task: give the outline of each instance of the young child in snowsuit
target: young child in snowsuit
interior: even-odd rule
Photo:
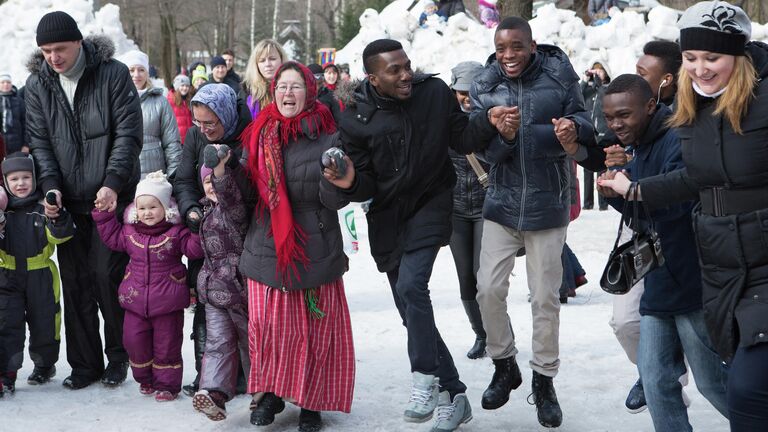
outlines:
[[[92,214],[101,238],[110,249],[128,253],[130,260],[118,292],[118,299],[125,312],[123,335],[123,343],[127,351],[134,378],[140,385],[140,393],[147,395],[155,394],[155,399],[159,402],[174,400],[181,389],[182,372],[183,311],[189,304],[190,297],[186,281],[186,269],[181,260],[184,254],[190,259],[201,259],[203,255],[199,236],[194,234],[181,223],[177,206],[171,197],[172,187],[161,171],[151,173],[138,184],[134,201],[124,212],[124,224],[119,223],[114,211],[109,212],[95,207]]]
[[[193,398],[193,407],[215,421],[226,419],[225,403],[234,397],[239,366],[247,373],[250,369],[248,341],[248,308],[245,285],[238,268],[244,240],[248,227],[248,217],[241,193],[229,168],[225,166],[231,154],[228,152],[213,170],[202,165],[200,173],[206,197],[200,200],[204,210],[200,233],[205,255],[203,266],[198,276],[197,286],[199,301],[205,307],[207,336],[201,371],[200,389]],[[227,147],[210,145],[206,150],[206,158],[216,154],[215,149]]]
[[[34,162],[31,155],[19,151],[8,156],[1,164],[5,185],[9,193],[9,201],[6,213],[6,229],[0,241],[0,325],[0,396],[5,391],[13,394],[17,373],[22,365],[27,322],[30,334],[30,356],[35,365],[32,373],[27,380],[30,385],[45,384],[55,375],[55,365],[59,356],[61,311],[59,302],[60,294],[60,281],[56,265],[50,258],[55,250],[55,246],[68,240],[74,233],[71,215],[62,209],[55,221],[45,218],[41,192],[36,189]]]

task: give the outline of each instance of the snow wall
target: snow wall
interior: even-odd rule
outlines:
[[[358,78],[363,77],[362,52],[367,44],[376,39],[388,37],[400,41],[412,62],[413,68],[424,72],[437,73],[447,83],[450,79],[450,69],[459,62],[472,60],[485,63],[489,55],[494,53],[493,37],[495,29],[490,29],[463,14],[454,15],[446,22],[428,21],[427,28],[420,28],[417,22],[426,0],[422,0],[410,11],[406,10],[413,0],[396,0],[378,13],[372,9],[366,9],[360,18],[361,30],[336,56],[336,64],[349,63],[351,75]],[[612,77],[625,73],[635,73],[635,63],[642,54],[642,47],[650,40],[677,40],[679,33],[676,24],[680,12],[663,6],[653,7],[648,14],[647,22],[642,14],[630,11],[622,12],[614,7],[610,12],[611,22],[597,27],[585,26],[573,11],[556,8],[551,4],[538,9],[537,17],[530,21],[534,38],[539,43],[557,45],[568,54],[575,70],[580,74],[598,60],[607,65]],[[768,41],[768,25],[752,23],[752,40]]]
[[[59,10],[67,12],[77,21],[80,30],[84,37],[93,34],[103,34],[111,38],[115,44],[117,55],[133,49],[137,49],[135,43],[127,37],[120,22],[119,7],[113,4],[106,4],[98,11],[94,11],[93,0],[10,0],[0,6],[0,38],[3,42],[2,55],[0,55],[0,71],[10,73],[14,84],[18,87],[23,86],[29,73],[26,68],[26,62],[28,58],[37,48],[35,40],[35,32],[40,18],[48,12]]]

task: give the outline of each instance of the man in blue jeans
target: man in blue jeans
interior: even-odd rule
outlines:
[[[701,277],[690,213],[695,202],[687,202],[652,211],[650,220],[643,209],[639,209],[639,220],[631,220],[631,229],[643,233],[651,222],[660,236],[665,263],[644,277],[645,289],[640,301],[640,339],[638,347],[638,364],[647,403],[656,432],[692,431],[682,395],[682,387],[678,379],[686,372],[684,358],[688,360],[699,390],[720,413],[727,417],[726,388],[727,372],[711,343],[705,326],[702,308],[702,294]],[[626,146],[632,145],[635,149],[634,159],[625,166],[631,179],[636,180],[669,172],[683,167],[679,138],[674,130],[667,127],[665,123],[672,112],[665,105],[656,103],[650,86],[642,77],[635,75],[623,75],[616,78],[607,89],[603,101],[603,110],[609,127]],[[626,202],[614,193],[601,188],[600,192],[609,197],[608,204],[621,211]],[[608,171],[604,176],[611,179],[615,171]]]

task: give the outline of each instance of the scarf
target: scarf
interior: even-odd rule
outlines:
[[[234,91],[229,85],[223,84],[206,84],[200,88],[190,102],[198,102],[204,104],[215,113],[224,128],[224,140],[230,139],[236,131],[238,123],[237,96]]]
[[[256,187],[260,198],[257,211],[269,210],[271,221],[270,231],[275,243],[277,259],[277,276],[286,286],[292,282],[291,273],[299,280],[298,265],[308,266],[309,261],[304,250],[306,235],[300,226],[295,223],[287,190],[284,170],[283,149],[292,141],[296,141],[300,135],[314,136],[334,133],[336,128],[330,110],[321,103],[317,103],[317,88],[312,72],[302,64],[294,62],[286,62],[280,67],[275,76],[279,77],[286,68],[300,69],[306,86],[306,96],[304,110],[295,117],[287,118],[280,113],[275,102],[275,87],[278,80],[274,78],[270,87],[273,102],[262,109],[259,115],[244,131],[241,140],[249,155],[247,169],[252,182]]]
[[[716,98],[723,94],[724,94],[727,89],[727,86],[717,92],[710,94],[709,94],[705,92],[694,82],[693,81],[692,86],[695,92],[701,96],[709,98]]]

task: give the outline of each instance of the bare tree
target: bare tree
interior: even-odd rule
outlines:
[[[533,0],[498,0],[497,7],[502,17],[512,16],[516,16],[528,19],[532,19],[533,9]]]

